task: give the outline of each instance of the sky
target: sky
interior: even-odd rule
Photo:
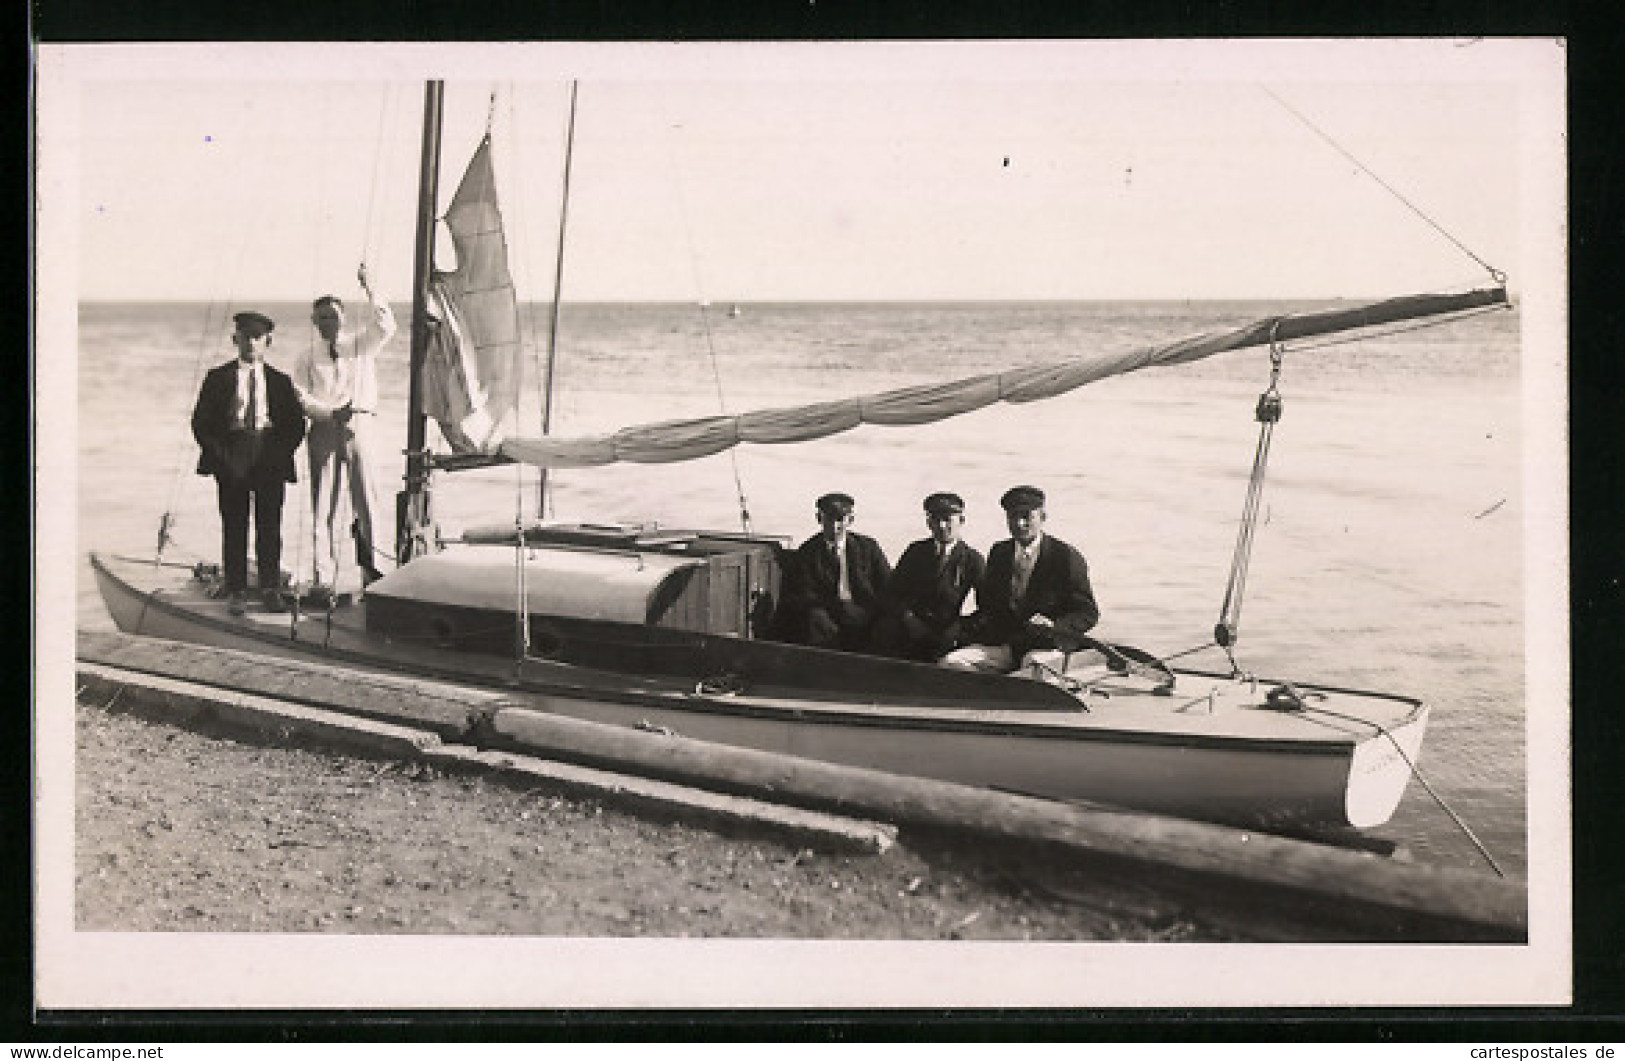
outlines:
[[[48,49],[41,62],[40,159],[62,181],[42,181],[79,299],[300,300],[326,290],[353,295],[355,266],[364,259],[382,294],[408,297],[425,77],[447,81],[441,208],[489,120],[515,278],[522,298],[551,299],[558,245],[571,80],[578,92],[562,282],[564,299],[709,301],[1368,297],[1482,282],[1487,272],[1433,226],[1517,280],[1539,115],[1552,105],[1549,42],[1024,42],[913,44],[465,46],[437,45],[89,46]]]

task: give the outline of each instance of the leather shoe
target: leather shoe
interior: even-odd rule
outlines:
[[[265,612],[284,613],[289,610],[282,598],[280,591],[273,589],[267,589],[262,592],[262,601]]]
[[[228,605],[228,613],[234,616],[241,616],[246,614],[246,593],[241,590],[230,591]]]

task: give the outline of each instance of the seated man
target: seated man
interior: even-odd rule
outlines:
[[[960,645],[961,615],[965,599],[983,577],[985,564],[982,554],[959,539],[964,522],[964,501],[955,493],[934,493],[923,501],[930,537],[909,544],[892,575],[885,594],[885,611],[875,630],[874,644],[877,652],[908,659],[932,662]]]
[[[1100,615],[1089,581],[1086,562],[1077,549],[1043,532],[1046,515],[1044,492],[1032,486],[1017,486],[1000,498],[1012,537],[992,546],[983,579],[977,588],[978,610],[966,622],[968,644],[942,658],[942,666],[1009,673],[1019,664],[1024,672],[1041,678],[1043,670],[1060,670],[1064,654],[1081,648]]]
[[[796,551],[788,568],[780,613],[787,638],[810,646],[862,651],[868,648],[871,626],[878,611],[879,599],[890,573],[890,566],[876,540],[848,530],[854,521],[855,502],[847,494],[831,493],[818,498],[816,505],[821,532],[805,541]]]

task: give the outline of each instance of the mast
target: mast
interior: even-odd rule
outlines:
[[[558,329],[565,254],[570,184],[573,161],[573,147],[578,87],[578,81],[572,81],[561,193],[561,204],[547,358],[541,393],[542,406],[541,431],[544,436],[550,433]],[[546,519],[547,468],[540,470],[537,498],[537,519]]]
[[[431,338],[427,308],[433,264],[443,97],[443,81],[426,82],[415,254],[404,489],[397,495],[397,563],[404,564],[431,550],[435,536],[432,519],[429,456],[427,450],[427,424],[422,391],[422,371]]]

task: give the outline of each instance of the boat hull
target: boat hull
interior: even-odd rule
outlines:
[[[1118,683],[1070,711],[1035,702],[1026,679],[978,677],[959,701],[933,685],[930,697],[878,696],[865,699],[844,691],[769,688],[697,693],[693,681],[667,675],[639,675],[532,659],[517,667],[510,658],[450,651],[367,632],[363,602],[329,615],[232,617],[188,576],[139,562],[93,556],[92,566],[115,625],[127,633],[501,689],[506,696],[536,709],[599,722],[670,730],[690,738],[1027,794],[1261,828],[1376,827],[1390,818],[1405,790],[1427,724],[1427,708],[1413,700],[1298,684],[1300,689],[1328,697],[1339,716],[1369,715],[1369,722],[1349,726],[1257,707],[1267,683],[1237,682],[1221,676],[1181,671],[1172,698]],[[898,662],[890,687],[905,685],[909,673],[937,675],[936,669]],[[851,657],[808,649],[813,663],[836,669]]]

